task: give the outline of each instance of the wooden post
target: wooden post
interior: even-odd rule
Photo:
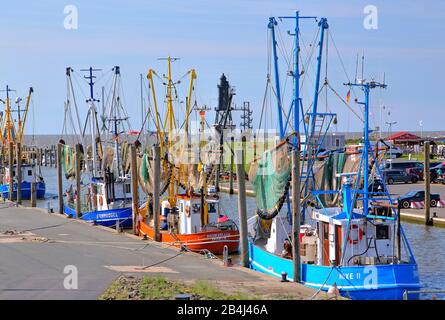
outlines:
[[[63,187],[62,166],[62,160],[61,162],[62,156],[61,157],[62,151],[62,144],[59,143],[57,146],[57,172],[58,192],[58,204],[59,208],[58,212],[62,215],[64,211],[63,208],[64,203],[63,196]]]
[[[49,167],[52,167],[54,162],[53,163],[54,157],[54,149],[53,144],[49,150],[49,159],[50,159],[49,163]]]
[[[36,183],[37,182],[33,181],[31,183],[31,207],[36,207]]]
[[[160,149],[159,145],[154,145],[153,148],[154,165],[153,188],[153,212],[154,234],[154,240],[159,242],[160,237],[159,230],[159,226],[160,204]]]
[[[10,201],[13,201],[13,191],[14,182],[13,165],[14,161],[13,157],[14,153],[13,143],[11,141],[9,144],[9,187],[9,197],[8,197]]]
[[[432,225],[433,223],[432,219],[430,217],[430,142],[425,140],[424,145],[424,170],[425,192],[425,198],[424,202],[425,212],[425,224],[428,225]]]
[[[81,159],[80,144],[76,144],[75,149],[75,168],[76,188],[77,195],[75,204],[76,206],[76,219],[81,218],[82,215],[81,210]]]
[[[17,165],[16,169],[17,181],[17,185],[16,190],[17,188],[16,200],[17,204],[22,204],[22,190],[21,186],[22,180],[22,173],[21,166],[22,168],[21,153],[21,143],[18,142],[16,146],[16,154],[17,158],[16,161]]]
[[[134,234],[138,234],[137,226],[139,202],[138,193],[138,177],[137,158],[136,147],[133,143],[131,146],[131,180],[132,202],[132,210],[133,226],[133,230]]]
[[[246,202],[245,177],[244,162],[244,154],[242,150],[236,150],[236,172],[237,176],[238,196],[238,205],[239,223],[241,256],[241,260],[242,266],[247,267],[249,266],[249,260],[247,232],[247,225]]]
[[[301,271],[300,242],[300,226],[301,222],[300,203],[300,151],[296,148],[292,150],[292,218],[292,252],[294,272],[294,282],[301,282],[301,277],[300,273]]]
[[[400,210],[400,206],[398,206],[397,213],[398,217],[397,218],[397,224],[396,226],[397,230],[396,229],[397,236],[397,240],[396,244],[397,248],[396,255],[398,261],[400,261],[401,257],[401,221]]]
[[[233,174],[234,156],[234,138],[232,135],[231,139],[231,143],[230,166],[230,181],[229,194],[233,194],[234,193],[233,184],[233,180],[234,172]]]

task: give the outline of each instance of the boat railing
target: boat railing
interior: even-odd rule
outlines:
[[[403,294],[403,300],[409,300],[409,294],[445,294],[445,290],[405,290]]]

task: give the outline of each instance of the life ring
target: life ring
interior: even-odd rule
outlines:
[[[353,244],[353,245],[357,244],[362,240],[364,232],[362,227],[361,229],[358,225],[351,225],[350,228],[350,232],[349,232],[347,241],[351,244]],[[358,236],[358,238],[354,239],[351,238],[351,231],[354,229],[359,229]]]
[[[190,207],[191,206],[187,205],[185,207],[185,213],[186,217],[190,217]]]
[[[103,206],[103,196],[99,196],[99,202],[100,206]]]

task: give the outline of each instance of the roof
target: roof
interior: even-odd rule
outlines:
[[[386,140],[393,141],[422,141],[423,139],[418,136],[413,134],[409,132],[403,131],[404,132],[399,132],[394,134],[387,137]]]

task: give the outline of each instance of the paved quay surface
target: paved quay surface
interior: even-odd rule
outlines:
[[[99,227],[92,226],[82,222],[68,219],[58,214],[48,214],[41,209],[17,208],[6,202],[0,204],[0,299],[95,299],[121,274],[139,275],[144,274],[152,275],[159,274],[173,280],[177,279],[187,281],[208,280],[222,288],[236,292],[251,292],[274,294],[282,296],[291,296],[297,299],[307,299],[314,294],[315,290],[293,283],[282,283],[278,280],[241,267],[223,267],[219,260],[207,259],[202,256],[191,253],[178,254],[178,249],[166,247],[154,242],[146,241]],[[78,271],[78,289],[66,290],[63,285],[66,275],[63,268],[68,265],[75,265]],[[141,267],[157,264],[142,271]]]

